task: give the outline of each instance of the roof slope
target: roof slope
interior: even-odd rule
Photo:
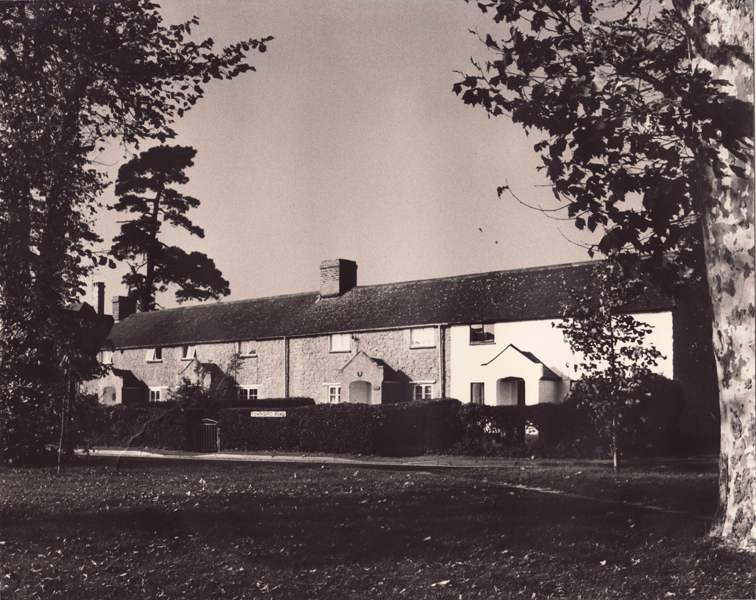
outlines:
[[[114,325],[109,339],[113,346],[120,348],[300,336],[419,325],[517,321],[557,318],[578,301],[581,294],[596,288],[595,272],[601,263],[596,261],[561,265],[357,287],[338,297],[321,299],[317,292],[209,304],[134,314]],[[668,310],[673,306],[673,301],[652,290],[628,309],[637,312]]]

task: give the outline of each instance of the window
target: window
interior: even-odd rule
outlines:
[[[237,343],[237,353],[242,357],[256,357],[257,353],[254,341],[241,341]]]
[[[105,365],[112,365],[113,359],[113,351],[111,350],[103,350],[101,353],[101,363]]]
[[[484,383],[480,382],[472,382],[470,385],[470,402],[473,404],[477,404],[484,405]]]
[[[412,384],[412,396],[413,400],[430,400],[432,397],[432,384]]]
[[[341,385],[328,385],[328,399],[329,403],[334,404],[341,402]]]
[[[258,389],[254,386],[243,385],[238,387],[238,396],[239,400],[258,400]]]
[[[495,339],[494,330],[494,324],[470,324],[470,344],[494,343]]]
[[[351,334],[346,334],[332,334],[330,337],[330,352],[351,352]]]
[[[182,360],[193,360],[196,356],[196,346],[192,345],[186,345],[182,347]]]
[[[147,351],[147,355],[146,360],[149,362],[158,362],[162,361],[162,348],[156,347],[157,348],[152,348]]]
[[[162,392],[162,388],[158,387],[149,387],[149,402],[160,402],[164,400]]]
[[[432,327],[423,327],[421,328],[412,328],[410,331],[410,348],[428,348],[435,347],[435,329]]]

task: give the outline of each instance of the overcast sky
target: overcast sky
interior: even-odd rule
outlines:
[[[318,284],[318,266],[321,259],[342,257],[357,260],[360,285],[586,260],[586,251],[564,240],[558,231],[575,240],[579,236],[570,222],[553,221],[507,197],[498,200],[495,187],[507,181],[524,201],[554,207],[553,195],[536,169],[539,161],[532,149],[535,140],[506,118],[489,119],[483,111],[466,106],[450,90],[472,55],[484,56],[484,49],[467,29],[492,22],[461,0],[288,0],[162,0],[163,11],[169,23],[200,16],[200,35],[213,37],[218,44],[249,37],[276,36],[267,53],[252,56],[257,70],[231,81],[211,83],[205,99],[178,123],[176,143],[194,146],[198,152],[186,191],[203,202],[191,217],[206,230],[205,240],[173,234],[167,240],[208,253],[231,283],[232,299],[314,290]],[[122,292],[119,271],[99,272],[93,279],[106,280],[108,297]],[[101,235],[109,241],[116,230],[116,215],[104,212],[98,224]],[[171,294],[159,298],[164,307],[176,305]]]

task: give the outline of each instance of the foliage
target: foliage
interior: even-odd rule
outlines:
[[[231,79],[253,68],[246,59],[251,50],[264,51],[270,38],[240,41],[216,51],[212,39],[193,41],[192,32],[199,20],[166,26],[156,4],[148,0],[84,3],[51,0],[46,2],[4,2],[0,8],[0,324],[0,378],[5,426],[16,432],[24,421],[45,423],[56,401],[60,401],[80,374],[73,368],[76,336],[68,336],[70,319],[65,307],[82,295],[84,279],[96,263],[108,260],[93,253],[92,243],[98,240],[91,224],[107,181],[97,166],[96,158],[113,139],[129,147],[151,140],[163,141],[174,136],[173,122],[200,99],[209,80]],[[19,441],[18,452],[7,446],[3,457],[18,459],[22,446],[30,458],[41,451],[42,437],[29,430],[28,441],[37,440],[35,448]]]
[[[199,207],[200,201],[177,190],[173,186],[186,184],[189,180],[185,170],[192,166],[196,150],[190,147],[165,145],[149,148],[122,166],[119,171],[115,189],[118,199],[110,209],[138,215],[133,219],[122,222],[120,233],[114,238],[111,253],[116,259],[128,262],[130,270],[122,279],[132,294],[139,299],[142,312],[152,310],[156,307],[155,295],[173,285],[178,287],[175,294],[177,301],[217,299],[230,293],[229,285],[211,259],[201,252],[187,252],[180,247],[167,245],[161,239],[162,226],[167,223],[200,238],[204,238],[204,230],[192,222],[187,215],[190,209]]]
[[[203,363],[196,359],[194,361],[194,372],[193,377],[183,376],[178,386],[169,390],[168,399],[183,408],[202,408],[211,412],[222,406],[233,406],[238,400],[238,387],[237,378],[241,365],[241,359],[238,354],[234,354],[223,369],[213,363]]]
[[[88,430],[82,430],[79,440],[85,447],[105,446],[124,447],[144,447],[180,450],[194,450],[199,421],[204,415],[204,411],[198,409],[167,406],[132,407],[123,405],[111,406],[99,406],[93,408],[88,418]]]
[[[547,452],[563,439],[570,435],[567,423],[571,423],[569,412],[561,405],[545,404],[529,406],[492,406],[472,404],[467,404],[460,407],[459,418],[462,431],[461,438],[453,451],[465,454],[520,455]],[[526,436],[527,431],[533,432],[533,436]]]
[[[623,455],[642,456],[676,455],[683,450],[679,424],[684,401],[680,384],[653,373],[643,378],[632,393],[631,401],[623,407],[623,420],[618,424],[621,435]],[[574,382],[561,411],[561,416],[565,430],[558,447],[560,455],[577,456],[605,455],[611,451],[611,430],[605,417],[597,413],[595,399],[597,383],[585,378]]]
[[[419,454],[447,449],[459,439],[460,429],[457,414],[460,405],[456,399],[381,405],[347,404],[329,405],[318,405],[287,410],[285,417],[250,417],[250,409],[224,409],[219,412],[221,427],[221,444],[224,449],[251,450],[280,450],[339,453],[395,455]]]
[[[502,38],[478,34],[490,54],[485,61],[473,61],[474,70],[452,87],[465,103],[482,107],[492,116],[507,115],[527,129],[542,133],[534,148],[543,161],[542,168],[552,185],[554,196],[578,229],[605,229],[596,249],[609,255],[621,252],[623,257],[648,256],[647,265],[660,274],[688,277],[696,266],[697,221],[700,210],[694,197],[695,173],[708,166],[716,173],[730,172],[745,177],[738,165],[724,164],[717,153],[720,146],[747,161],[752,155],[753,106],[736,98],[724,82],[713,79],[711,69],[696,57],[696,41],[686,17],[665,0],[588,0],[577,2],[565,0],[479,0],[476,5],[506,29]],[[722,49],[736,55],[736,48]]]
[[[618,464],[627,410],[638,403],[638,390],[662,355],[646,338],[654,330],[651,326],[636,319],[624,310],[643,291],[643,282],[624,270],[619,264],[608,262],[597,272],[598,290],[588,298],[563,320],[553,325],[562,331],[567,344],[580,358],[574,369],[582,374],[582,398],[592,414],[596,429],[609,435],[616,468]]]

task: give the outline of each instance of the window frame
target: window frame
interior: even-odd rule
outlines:
[[[166,389],[164,386],[149,386],[148,391],[148,400],[150,403],[157,402],[163,402],[168,400],[163,398],[163,390]],[[153,393],[157,393],[157,399],[153,398]]]
[[[496,343],[495,328],[495,323],[484,323],[480,322],[478,323],[472,323],[468,325],[469,335],[469,345],[479,345],[494,344]],[[479,328],[481,330],[483,339],[474,339],[473,331]]]
[[[416,327],[410,328],[410,349],[435,348],[437,344],[435,333],[436,331],[436,327],[430,326],[426,326],[422,327]],[[430,342],[420,341],[413,341],[413,333],[421,331],[430,333]]]
[[[330,353],[347,353],[351,352],[352,348],[352,333],[331,333],[329,340],[329,349]],[[346,349],[334,349],[334,339],[339,338],[348,340]]]
[[[341,384],[327,384],[327,396],[329,404],[341,404],[341,394],[342,388]]]
[[[433,383],[425,382],[411,382],[411,397],[412,401],[422,401],[431,400],[433,397]],[[417,396],[417,391],[421,389],[419,399]]]
[[[162,351],[163,347],[153,347],[148,350],[146,357],[146,362],[150,363],[154,363],[163,362]]]
[[[259,399],[259,384],[243,384],[237,386],[237,399],[245,401],[255,401]],[[250,392],[254,392],[254,397],[250,397]]]
[[[470,404],[485,405],[485,382],[470,382]],[[480,386],[480,392],[479,396],[478,401],[475,400],[475,396],[474,392],[475,386]]]
[[[252,346],[256,345],[255,340],[244,340],[239,342],[238,340],[236,350],[238,355],[242,358],[255,358],[258,356],[257,349]]]
[[[112,350],[101,350],[101,355],[100,360],[101,364],[106,365],[112,365],[113,361],[114,351]]]
[[[181,360],[186,361],[190,361],[195,359],[196,357],[197,346],[192,344],[182,345],[182,353]]]

